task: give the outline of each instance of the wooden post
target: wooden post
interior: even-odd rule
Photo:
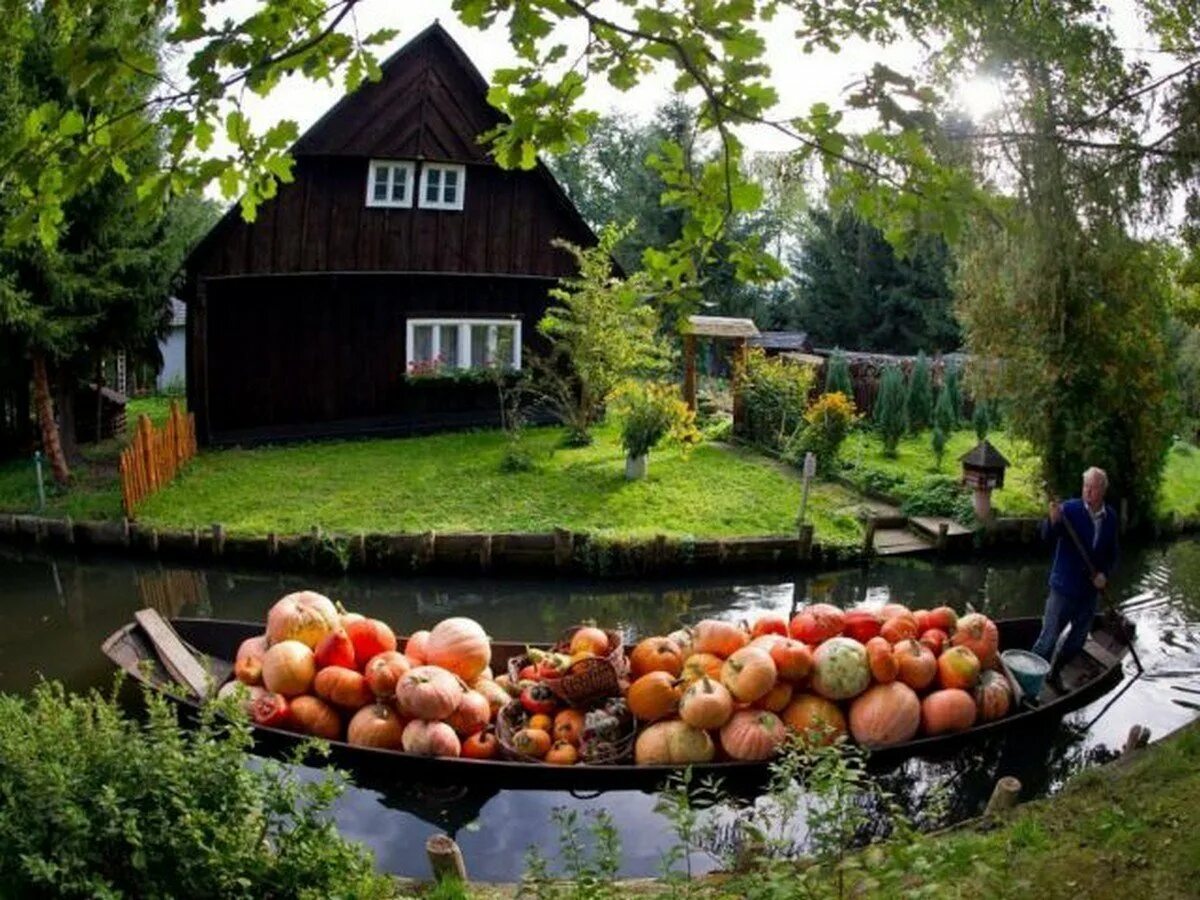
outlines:
[[[811,559],[813,535],[814,530],[812,523],[804,523],[799,528],[797,553],[799,561],[807,561]]]
[[[741,388],[741,383],[744,377],[747,364],[747,343],[745,338],[735,338],[732,357],[731,390],[733,397],[733,429],[734,435],[740,433],[744,424],[745,410],[744,400]]]
[[[464,884],[468,881],[464,860],[461,850],[453,839],[444,834],[437,834],[430,837],[426,843],[426,849],[435,881],[440,883],[448,878],[456,879]]]
[[[220,558],[223,555],[225,542],[225,531],[223,525],[219,523],[212,524],[212,548],[214,557]]]
[[[574,539],[572,531],[557,526],[554,530],[554,565],[557,570],[565,570],[570,566],[574,551]]]
[[[863,546],[863,554],[870,557],[874,552],[874,540],[876,529],[876,520],[873,517],[866,522]]]
[[[948,537],[948,523],[944,522],[940,522],[938,528],[938,534],[936,540],[936,548],[939,552],[946,549]]]
[[[683,394],[689,410],[695,413],[697,400],[696,345],[696,335],[687,333],[684,338],[684,363],[685,367],[684,376]]]
[[[1001,813],[1016,806],[1022,786],[1019,780],[1011,776],[1004,776],[998,780],[984,812],[985,817]]]
[[[1149,741],[1150,733],[1148,728],[1138,723],[1131,727],[1129,732],[1121,754],[1121,759],[1125,759],[1131,756],[1138,750],[1145,747]]]
[[[72,545],[75,543],[74,528],[74,524],[70,515],[67,515],[64,520],[64,540],[67,545]]]
[[[278,556],[279,544],[278,536],[276,532],[272,531],[266,535],[267,552],[268,558],[273,560]]]
[[[479,565],[481,573],[486,574],[490,572],[492,567],[492,559],[493,537],[490,533],[483,535],[481,542],[479,552]]]

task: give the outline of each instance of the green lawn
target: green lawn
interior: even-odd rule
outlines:
[[[128,400],[126,407],[126,419],[131,430],[140,415],[144,414],[148,415],[154,425],[160,426],[165,423],[169,414],[170,404],[174,398],[186,412],[186,400],[182,397],[174,397],[156,394],[132,398]]]
[[[921,489],[923,483],[937,476],[958,480],[961,475],[960,456],[976,445],[977,439],[973,431],[965,429],[954,432],[948,441],[940,471],[936,468],[928,431],[901,439],[895,459],[884,456],[882,441],[877,433],[869,430],[853,433],[843,444],[841,454],[845,477],[861,488],[870,488],[903,501]],[[1039,459],[1025,442],[998,432],[989,435],[989,440],[1009,461],[1004,487],[993,492],[992,505],[999,515],[1020,516],[1041,514],[1044,509],[1040,484]]]
[[[691,535],[697,537],[787,533],[793,530],[800,497],[800,482],[795,473],[756,454],[716,444],[703,444],[685,457],[672,448],[651,453],[648,479],[629,483],[623,477],[623,456],[613,427],[599,429],[596,444],[586,448],[560,448],[561,428],[530,429],[525,439],[536,461],[537,471],[506,475],[499,470],[506,439],[497,431],[447,434],[411,439],[357,441],[203,452],[173,485],[147,499],[138,511],[139,521],[164,527],[223,524],[231,534],[304,533],[314,524],[331,531],[545,531],[557,526],[614,535]],[[816,485],[807,506],[817,540],[832,543],[858,543],[862,535],[853,493],[836,485]]]
[[[1158,506],[1160,516],[1194,522],[1200,519],[1200,448],[1182,441],[1176,443],[1168,454]]]

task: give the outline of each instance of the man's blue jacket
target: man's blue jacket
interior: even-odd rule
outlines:
[[[1049,587],[1070,600],[1092,599],[1096,592],[1088,566],[1062,523],[1053,526],[1048,519],[1042,522],[1042,539],[1056,539],[1052,569],[1049,578]],[[1118,555],[1117,533],[1118,525],[1117,517],[1110,505],[1105,505],[1097,540],[1092,519],[1082,499],[1071,499],[1061,505],[1063,519],[1070,522],[1088,554],[1095,569],[1108,577],[1116,566]]]

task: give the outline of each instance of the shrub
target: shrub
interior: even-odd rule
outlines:
[[[812,452],[816,455],[818,467],[824,472],[832,472],[835,468],[839,449],[855,420],[856,412],[853,401],[841,392],[823,394],[809,406],[804,415],[805,427],[792,453],[802,460],[804,452]]]
[[[874,412],[874,420],[883,440],[885,455],[893,458],[896,454],[896,447],[905,430],[905,394],[903,377],[898,366],[890,365],[883,372]]]
[[[952,518],[965,524],[973,521],[973,508],[970,498],[957,481],[949,477],[940,475],[927,477],[915,488],[909,489],[901,505],[901,510],[905,516],[943,516]]]
[[[839,350],[835,350],[829,359],[824,389],[825,393],[831,393],[840,392],[852,400],[854,396],[851,376],[845,355]]]
[[[917,358],[909,379],[906,401],[907,424],[910,431],[919,432],[931,424],[933,408],[933,390],[928,361],[922,352]]]
[[[768,358],[761,349],[755,348],[748,353],[745,375],[741,387],[745,412],[746,437],[753,442],[769,449],[781,450],[792,442],[804,425],[803,416],[808,404],[808,397],[813,385],[814,375],[812,368],[776,358]]]
[[[621,444],[629,457],[638,457],[650,452],[663,438],[668,437],[686,446],[699,441],[699,433],[695,427],[695,417],[680,396],[676,385],[630,381],[623,385],[613,396],[613,409],[621,417]]]
[[[943,389],[948,393],[951,406],[954,416],[954,427],[956,428],[963,418],[963,397],[959,369],[947,364],[944,371]]]
[[[374,873],[370,852],[341,838],[328,813],[342,786],[334,777],[306,784],[288,767],[271,760],[248,766],[251,732],[245,721],[221,722],[210,705],[195,730],[181,730],[169,701],[147,691],[145,724],[127,718],[112,695],[69,696],[60,684],[42,683],[29,698],[0,696],[0,897],[145,897],[300,898],[392,896],[390,880]]]
[[[983,441],[986,437],[989,431],[991,424],[991,419],[987,402],[983,398],[976,399],[975,407],[972,419],[972,423],[976,436],[979,441]]]
[[[937,469],[941,469],[946,443],[956,424],[953,401],[946,386],[939,392],[933,415],[933,425],[931,441],[936,459]]]

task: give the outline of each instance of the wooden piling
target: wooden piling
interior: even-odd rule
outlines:
[[[1004,776],[998,780],[985,809],[984,815],[989,816],[1001,813],[1016,806],[1022,786],[1019,780],[1011,776]]]
[[[1138,750],[1143,748],[1148,744],[1150,736],[1150,730],[1146,727],[1140,724],[1136,724],[1130,728],[1121,755],[1121,759],[1125,759],[1131,756]]]
[[[426,849],[435,881],[441,882],[449,878],[455,879],[466,885],[467,877],[464,860],[461,850],[455,841],[446,834],[435,834],[426,841]]]

